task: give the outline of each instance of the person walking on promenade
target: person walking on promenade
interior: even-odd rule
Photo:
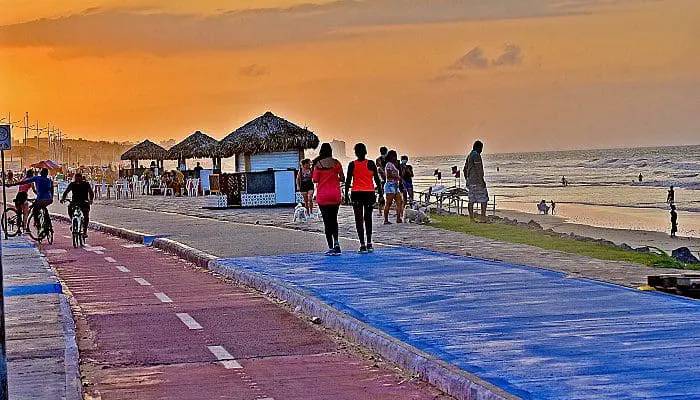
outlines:
[[[382,193],[382,187],[378,169],[374,161],[366,159],[367,149],[364,143],[357,143],[353,149],[357,158],[348,165],[347,175],[345,183],[345,197],[351,198],[355,218],[356,228],[360,242],[359,254],[364,254],[369,252],[373,252],[372,237],[372,213],[376,203],[375,186],[379,189],[380,196]],[[351,195],[348,197],[348,193],[351,189]],[[365,233],[367,241],[365,243]]]
[[[328,143],[323,143],[320,148],[319,155],[314,161],[313,166],[312,181],[317,184],[317,202],[324,222],[325,234],[329,250],[325,254],[329,256],[337,256],[341,254],[341,250],[339,238],[338,214],[341,201],[341,194],[340,183],[345,180],[342,166],[339,161],[332,157],[332,146]]]
[[[675,238],[678,230],[677,218],[676,206],[672,204],[670,207],[671,232],[670,235],[671,237]]]
[[[401,156],[400,171],[401,178],[403,189],[403,196],[404,204],[412,205],[414,203],[413,180],[414,174],[412,166],[408,164],[409,159],[410,158],[406,155]]]
[[[477,139],[474,144],[472,150],[466,160],[463,172],[467,182],[468,192],[468,210],[471,221],[475,221],[474,210],[474,204],[478,202],[481,206],[481,222],[486,222],[486,210],[489,197],[484,176],[484,172],[481,154],[483,150],[483,143]]]
[[[384,225],[392,224],[388,220],[390,208],[394,202],[396,205],[397,223],[402,223],[403,211],[403,201],[402,194],[399,187],[400,185],[400,173],[398,165],[398,156],[396,150],[392,150],[387,153],[385,171],[386,181],[384,185],[384,191],[386,198],[386,203],[384,207]]]
[[[670,205],[673,205],[675,202],[675,193],[673,185],[672,187],[671,185],[668,191],[667,200],[666,202]]]
[[[641,183],[643,180],[643,175],[640,173],[638,177],[638,181]]]
[[[297,175],[297,186],[303,198],[307,217],[311,217],[313,214],[313,204],[314,184],[312,178],[313,173],[310,159],[303,159],[300,164],[301,168]]]
[[[381,180],[381,186],[384,187],[386,180],[385,172],[386,164],[386,158],[388,151],[387,147],[382,146],[380,149],[380,156],[376,159],[375,163],[378,170],[378,173]],[[385,199],[383,195],[380,195],[378,202],[379,206],[379,210],[380,216],[382,213],[382,209],[385,204]]]
[[[551,202],[550,209],[551,215],[555,215],[556,213],[556,203],[552,200],[549,201]]]

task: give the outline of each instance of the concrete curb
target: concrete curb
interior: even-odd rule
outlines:
[[[63,294],[60,295],[61,314],[65,344],[64,359],[65,377],[66,381],[65,400],[79,400],[83,399],[82,386],[79,369],[79,352],[76,339],[76,330],[72,315],[71,307],[67,296]]]
[[[330,306],[310,295],[281,281],[252,272],[235,268],[221,262],[219,258],[171,239],[157,238],[152,241],[152,246],[192,262],[199,267],[211,270],[242,284],[282,300],[309,316],[319,318],[325,326],[342,335],[357,344],[365,347],[413,374],[418,374],[425,380],[442,391],[460,400],[516,400],[520,399],[485,381],[450,364],[396,339],[373,327]],[[150,235],[91,221],[88,228],[139,243],[143,243],[144,239]],[[66,216],[56,215],[59,220],[70,221]]]
[[[82,400],[83,396],[83,388],[80,376],[79,363],[79,351],[76,338],[76,332],[71,307],[68,298],[64,293],[59,294],[60,308],[60,315],[65,348],[64,353],[65,391],[65,400]],[[40,259],[44,267],[51,272],[51,277],[56,283],[60,283],[53,269],[44,255],[40,253]]]

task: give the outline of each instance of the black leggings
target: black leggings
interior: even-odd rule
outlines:
[[[360,204],[354,204],[353,207],[357,232],[361,245],[365,245],[365,233],[366,231],[367,243],[372,243],[372,215],[374,207],[373,205],[369,206]]]
[[[365,245],[365,232],[367,239],[367,243],[372,243],[372,214],[376,201],[376,196],[374,192],[352,192],[351,196],[355,218],[356,228],[361,245]]]
[[[325,230],[326,239],[328,244],[329,249],[334,247],[338,241],[339,235],[338,214],[340,205],[318,205],[323,219]]]

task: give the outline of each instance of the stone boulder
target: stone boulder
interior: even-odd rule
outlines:
[[[650,248],[647,246],[642,246],[644,247],[639,247],[634,249],[634,251],[641,253],[642,253],[646,254],[651,252]]]
[[[679,261],[688,264],[693,264],[700,263],[700,260],[692,254],[692,252],[686,247],[681,247],[672,251],[672,257]]]
[[[527,227],[531,229],[540,230],[544,229],[542,227],[542,226],[535,221],[534,220],[530,220],[527,224]]]
[[[635,249],[628,244],[626,243],[621,243],[618,247],[624,250],[630,251],[634,251]]]

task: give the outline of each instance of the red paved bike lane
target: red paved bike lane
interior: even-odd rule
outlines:
[[[358,351],[264,297],[156,249],[141,246],[104,234],[92,232],[85,249],[73,249],[66,224],[56,223],[55,245],[43,247],[44,252],[73,297],[81,354],[81,370],[88,395],[98,399],[335,399],[437,399],[448,398],[425,383],[407,380],[387,365],[373,361],[365,352]]]

